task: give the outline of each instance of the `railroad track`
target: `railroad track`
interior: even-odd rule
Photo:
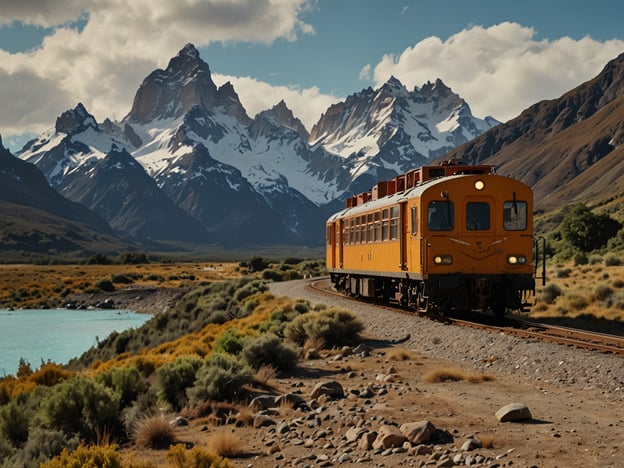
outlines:
[[[511,335],[526,339],[532,339],[550,342],[576,348],[617,355],[624,356],[624,336],[614,335],[574,328],[544,324],[527,320],[511,318],[497,319],[489,315],[471,314],[470,319],[449,316],[441,318],[406,310],[397,305],[387,304],[375,304],[378,306],[392,312],[427,317],[438,320],[443,320],[447,323],[466,327]],[[359,300],[336,292],[331,286],[328,279],[318,279],[308,284],[308,288],[320,294],[339,297],[343,299],[359,302]]]

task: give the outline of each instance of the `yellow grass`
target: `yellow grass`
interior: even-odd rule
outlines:
[[[534,318],[557,318],[561,317],[576,318],[581,316],[585,318],[592,317],[599,319],[619,321],[624,321],[624,265],[618,266],[606,266],[603,262],[599,264],[575,266],[571,263],[554,265],[547,269],[547,285],[553,283],[559,286],[562,291],[562,295],[556,298],[551,305],[541,300],[540,294],[544,288],[539,284],[535,303],[531,308],[529,315]],[[602,300],[596,294],[597,287],[607,287],[613,289],[613,295],[608,300]],[[562,272],[567,273],[562,276]]]
[[[210,451],[215,453],[222,457],[226,457],[230,458],[239,457],[245,454],[245,449],[240,437],[230,432],[218,432],[211,435],[207,441],[207,445]]]
[[[99,280],[109,280],[118,275],[125,275],[134,280],[130,284],[115,284],[119,289],[131,286],[145,286],[173,288],[198,286],[201,282],[230,280],[241,276],[237,263],[187,263],[165,264],[156,263],[137,265],[0,265],[0,308],[32,308],[57,307],[68,294],[81,293],[93,289]]]
[[[423,375],[423,381],[430,383],[455,382],[464,380],[470,383],[476,383],[489,382],[495,380],[494,376],[487,374],[468,374],[461,370],[454,368],[436,368],[428,371]]]

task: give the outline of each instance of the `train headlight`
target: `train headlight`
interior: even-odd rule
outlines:
[[[507,262],[512,265],[522,265],[526,264],[527,260],[525,256],[523,255],[509,255],[507,258]]]
[[[477,191],[480,191],[484,189],[485,185],[484,181],[479,179],[480,180],[475,181],[474,186]]]
[[[453,257],[450,255],[438,255],[433,258],[433,260],[434,264],[439,265],[451,265],[453,262]]]

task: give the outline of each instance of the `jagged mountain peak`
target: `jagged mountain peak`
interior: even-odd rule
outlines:
[[[280,124],[297,132],[301,138],[306,142],[309,137],[309,133],[301,121],[296,117],[283,99],[270,109],[260,112],[255,118],[267,118],[265,117],[273,118]]]
[[[56,132],[69,134],[79,130],[83,130],[87,127],[91,127],[97,130],[98,126],[96,120],[86,109],[82,103],[78,103],[76,107],[62,113],[56,120],[55,128]]]
[[[134,99],[131,111],[124,119],[132,122],[145,124],[154,120],[180,117],[196,104],[208,110],[215,102],[217,95],[217,87],[212,80],[209,65],[200,58],[199,53],[192,44],[187,44],[175,57],[171,58],[166,70],[158,69],[148,75],[138,89]]]

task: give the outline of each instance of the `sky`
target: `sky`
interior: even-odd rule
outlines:
[[[152,70],[163,68],[188,43],[194,44],[210,67],[213,80],[219,86],[230,80],[250,117],[284,100],[309,131],[328,107],[365,88],[381,86],[393,74],[410,90],[438,78],[468,102],[474,115],[508,121],[539,100],[556,98],[598,74],[608,62],[624,52],[624,3],[619,0],[428,0],[147,0],[0,0],[0,133],[4,146],[16,152],[26,140],[55,125],[56,116],[80,103],[101,122],[107,117],[119,122],[128,113],[139,85]]]

